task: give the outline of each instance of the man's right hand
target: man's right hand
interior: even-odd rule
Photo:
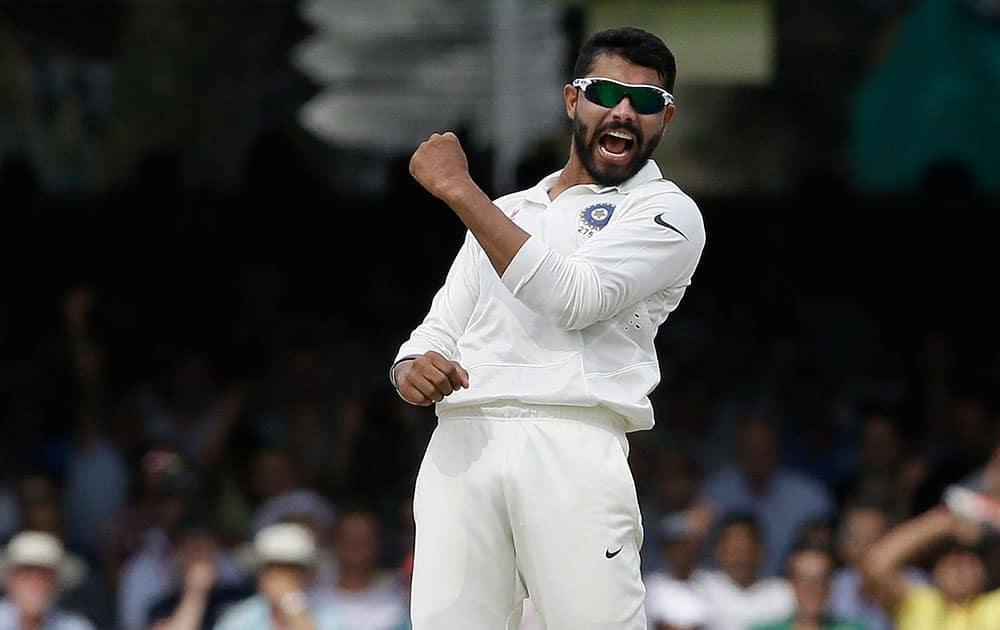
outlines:
[[[448,360],[436,352],[430,351],[413,359],[401,362],[394,370],[397,389],[404,400],[414,405],[427,406],[440,401],[458,389],[469,387],[469,377],[467,372],[458,362]]]

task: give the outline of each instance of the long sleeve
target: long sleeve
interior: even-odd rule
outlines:
[[[705,231],[698,208],[686,195],[675,193],[659,193],[642,200],[573,253],[565,256],[546,246],[542,239],[534,236],[524,243],[502,276],[502,281],[515,297],[534,311],[554,321],[564,329],[577,330],[611,318],[628,306],[658,291],[687,284],[699,260],[705,241]]]
[[[458,340],[467,326],[479,295],[479,270],[475,249],[478,245],[471,233],[467,233],[464,243],[453,261],[443,285],[434,296],[430,309],[422,322],[411,334],[408,340],[404,342],[396,356],[396,362],[405,357],[422,354],[432,350],[453,361]]]

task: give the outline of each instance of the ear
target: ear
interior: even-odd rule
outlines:
[[[580,91],[569,83],[564,88],[564,97],[567,117],[571,120],[575,120],[575,111]]]
[[[676,107],[672,104],[664,108],[663,117],[663,128],[661,132],[661,136],[665,133],[673,117],[676,112]]]

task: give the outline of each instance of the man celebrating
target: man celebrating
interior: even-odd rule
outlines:
[[[581,48],[572,83],[564,87],[566,112],[574,131],[567,165],[532,188],[491,201],[471,179],[465,156],[454,134],[433,135],[411,157],[410,172],[423,187],[447,204],[470,231],[427,315],[400,350],[389,375],[402,398],[418,406],[436,403],[439,422],[420,468],[414,499],[416,538],[411,610],[414,630],[464,629],[489,630],[516,627],[523,597],[528,594],[548,630],[645,629],[638,553],[642,538],[639,509],[628,463],[626,432],[653,427],[653,412],[647,396],[660,379],[653,340],[657,329],[680,302],[701,255],[706,235],[697,206],[649,160],[673,115],[674,56],[659,38],[638,28],[621,28],[596,33]]]

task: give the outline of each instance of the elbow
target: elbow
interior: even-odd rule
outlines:
[[[511,289],[514,296],[530,309],[562,329],[569,331],[581,330],[601,320],[610,298],[603,289],[596,272],[586,263],[577,262],[570,264],[564,261],[552,269],[546,268],[544,273],[537,272],[533,280]]]
[[[869,554],[862,562],[860,567],[863,584],[871,588],[877,588],[890,580],[895,571],[895,567],[882,556],[877,550],[873,549]]]
[[[587,309],[572,299],[561,304],[554,300],[541,303],[535,311],[562,329],[568,331],[579,331],[599,321],[599,314],[592,309]]]

